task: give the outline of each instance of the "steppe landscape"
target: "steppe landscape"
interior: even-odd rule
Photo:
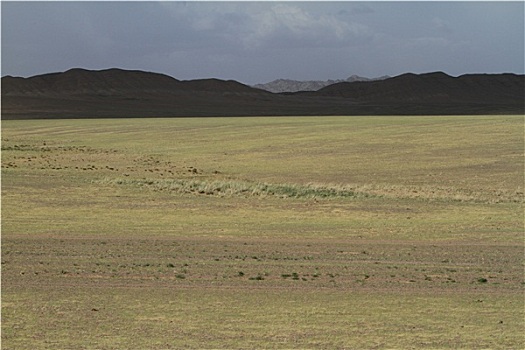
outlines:
[[[227,80],[181,81],[165,76],[142,72],[76,70],[37,78],[2,78],[2,349],[292,349],[523,349],[525,344],[523,225],[524,221],[524,145],[523,76],[507,75],[453,78],[440,73],[401,76],[381,81],[334,84],[313,93],[274,94]],[[463,92],[458,82],[472,87]],[[160,118],[170,115],[186,118]]]

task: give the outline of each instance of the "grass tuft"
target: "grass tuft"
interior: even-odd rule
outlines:
[[[247,197],[260,197],[273,196],[283,198],[345,198],[370,197],[369,193],[358,193],[353,190],[343,186],[327,186],[310,184],[306,185],[290,184],[275,184],[256,182],[228,180],[222,181],[212,181],[189,179],[172,179],[168,180],[138,179],[115,179],[107,178],[98,182],[105,184],[113,184],[127,186],[145,187],[155,191],[164,191],[185,194],[191,194],[230,197],[242,196]]]
[[[95,182],[102,184],[142,187],[159,192],[169,192],[183,194],[203,195],[223,197],[264,197],[321,199],[340,198],[350,198],[354,199],[367,198],[378,198],[407,199],[427,201],[465,202],[476,203],[524,203],[525,199],[519,190],[513,191],[498,191],[496,196],[492,193],[455,188],[427,186],[387,185],[376,184],[372,185],[354,185],[318,184],[312,183],[304,185],[298,184],[277,184],[236,180],[178,179],[148,179],[106,178]]]

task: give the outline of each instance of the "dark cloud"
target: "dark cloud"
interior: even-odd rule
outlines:
[[[211,77],[234,79],[247,83],[264,82],[278,78],[309,79],[338,79],[354,74],[372,77],[381,75],[442,70],[454,75],[470,72],[523,72],[523,46],[524,6],[522,2],[287,2],[262,2],[2,2],[2,74],[26,76],[76,67],[95,69],[114,67],[155,71],[169,74],[180,79]]]

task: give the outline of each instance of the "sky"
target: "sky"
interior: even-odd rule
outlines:
[[[471,73],[524,73],[524,32],[525,2],[434,1],[420,2],[291,1],[231,2],[172,1],[112,2],[101,1],[71,2],[44,1],[40,2],[1,1],[1,74],[26,77],[45,73],[65,71],[72,68],[98,69],[117,68],[142,70],[167,74],[181,80],[205,78],[233,79],[246,84],[264,83],[280,78],[300,80],[344,79],[354,74],[365,77],[394,76],[409,72],[418,73],[441,71],[453,76]]]

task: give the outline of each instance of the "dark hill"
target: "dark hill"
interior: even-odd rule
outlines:
[[[155,117],[188,116],[326,115],[367,115],[498,114],[504,113],[525,114],[524,100],[525,76],[510,74],[485,75],[481,74],[465,75],[455,78],[440,72],[417,75],[407,74],[379,81],[335,83],[315,92],[307,92],[276,94],[253,88],[232,80],[206,79],[181,81],[166,75],[148,72],[113,69],[94,71],[79,69],[72,69],[65,72],[45,74],[27,78],[20,78],[7,76],[2,78],[2,119],[62,118]]]
[[[500,74],[495,75],[481,74],[465,75],[455,78],[441,72],[417,75],[413,74],[405,74],[382,81],[346,83],[333,84],[318,91],[316,95],[350,98],[363,102],[368,101],[379,103],[398,103],[402,102],[411,103],[480,103],[484,100],[488,102],[492,101],[496,104],[504,104],[523,103],[524,95],[524,75]]]
[[[227,81],[216,79],[198,79],[196,80],[183,81],[184,87],[185,89],[193,91],[225,92],[234,93],[265,93],[267,92],[257,89],[253,88],[233,80],[227,80]]]
[[[2,96],[13,95],[56,94],[76,94],[105,93],[131,91],[160,91],[177,89],[181,87],[181,82],[173,78],[166,75],[155,73],[139,71],[131,71],[119,69],[111,69],[96,71],[91,71],[83,69],[72,69],[62,73],[53,73],[40,75],[27,78],[20,78],[6,77],[2,78]]]
[[[232,80],[226,81],[215,79],[205,79],[181,81],[163,74],[149,72],[117,69],[111,69],[96,71],[91,71],[83,69],[72,69],[62,73],[52,73],[26,78],[18,78],[7,76],[2,79],[3,96],[18,95],[89,94],[112,93],[174,93],[184,91],[236,92],[238,93],[249,92],[253,93],[261,91]]]

